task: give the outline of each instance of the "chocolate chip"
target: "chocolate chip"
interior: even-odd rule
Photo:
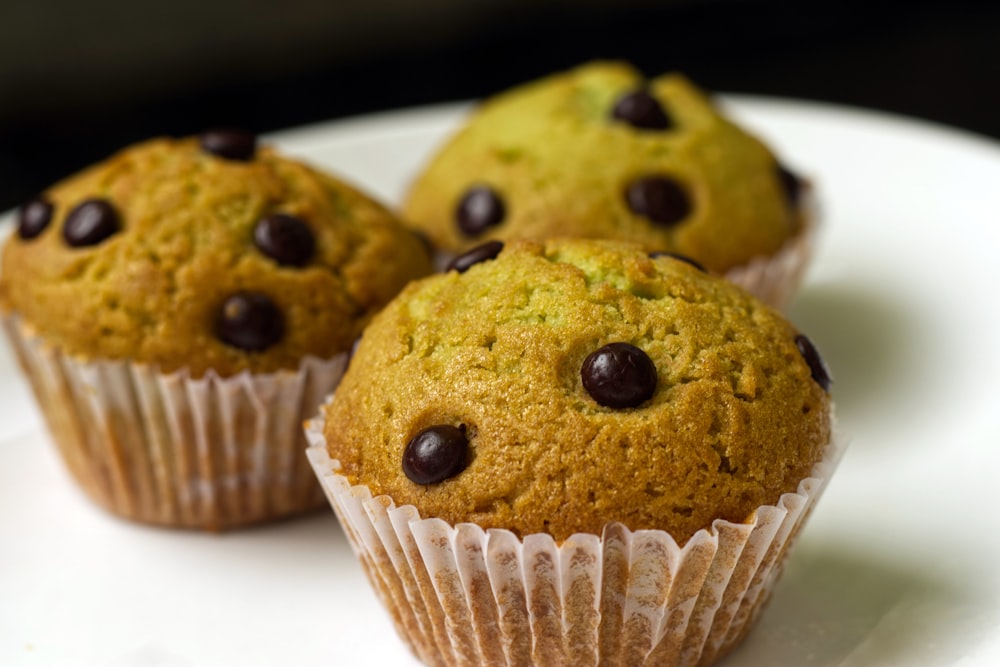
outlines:
[[[79,247],[97,245],[120,230],[119,215],[110,202],[102,199],[89,199],[78,205],[69,212],[63,225],[62,231],[65,242],[72,247]]]
[[[649,257],[653,259],[661,257],[669,257],[688,264],[697,269],[703,272],[708,272],[702,264],[687,256],[672,252],[658,251],[650,253]]]
[[[667,226],[677,225],[691,213],[691,206],[688,196],[684,189],[672,178],[661,176],[650,176],[634,180],[626,189],[626,200],[630,209],[637,214],[648,218],[655,223]]]
[[[822,387],[824,391],[829,392],[830,385],[832,384],[832,379],[828,370],[818,351],[811,341],[804,334],[800,334],[795,337],[795,342],[802,356],[808,365],[813,379]]]
[[[436,425],[422,430],[408,442],[404,451],[402,462],[403,471],[410,480],[418,484],[435,484],[458,474],[465,468],[469,444],[464,425],[457,427],[449,425]]]
[[[613,119],[622,121],[638,129],[653,130],[661,130],[668,129],[673,125],[658,100],[645,90],[637,90],[620,96],[613,109],[612,114]]]
[[[627,343],[615,342],[604,346],[588,355],[581,368],[581,376],[584,388],[602,406],[614,408],[636,407],[653,396],[657,382],[657,373],[653,362],[643,350]]]
[[[257,139],[255,134],[239,129],[221,128],[207,131],[200,135],[200,145],[204,151],[222,158],[239,161],[250,161],[254,157]]]
[[[503,242],[497,240],[493,240],[482,244],[471,249],[462,254],[457,256],[450,262],[446,268],[446,272],[453,270],[463,273],[475,264],[496,258],[502,250],[504,246]]]
[[[779,180],[783,191],[788,202],[793,206],[798,206],[801,197],[802,185],[802,181],[796,174],[780,164],[777,167]]]
[[[262,351],[279,341],[284,335],[284,321],[281,311],[273,301],[266,295],[254,292],[238,292],[227,298],[220,307],[215,324],[215,333],[220,340],[229,345],[250,352]]]
[[[288,214],[276,213],[260,218],[254,229],[254,242],[259,250],[276,261],[281,265],[301,267],[307,265],[315,251],[315,240],[312,230],[302,219]]]
[[[25,240],[32,239],[41,234],[47,227],[51,220],[54,209],[52,203],[42,197],[37,197],[25,203],[21,208],[18,215],[18,235]]]
[[[457,223],[462,232],[468,236],[475,236],[481,234],[489,227],[499,225],[503,220],[506,213],[504,203],[498,194],[488,186],[481,185],[470,188],[461,199],[455,213]]]

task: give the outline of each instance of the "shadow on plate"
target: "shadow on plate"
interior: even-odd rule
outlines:
[[[977,594],[964,582],[946,580],[930,565],[920,569],[885,560],[872,554],[848,551],[834,545],[800,544],[759,623],[744,643],[719,667],[760,667],[776,665],[803,667],[875,667],[885,665],[944,665],[968,652],[976,637],[962,637],[962,629],[968,632],[969,616],[975,614]]]
[[[349,542],[330,508],[321,508],[302,515],[219,532],[158,526],[133,522],[109,514],[93,505],[92,518],[116,538],[134,543],[134,548],[157,552],[161,549],[168,551],[179,550],[191,557],[203,558],[214,565],[216,560],[228,560],[239,553],[239,563],[230,563],[238,568],[259,566],[266,569],[292,554],[301,568],[307,569],[311,567],[321,570],[333,560],[353,563],[354,557]]]
[[[919,351],[923,343],[918,314],[909,311],[889,294],[872,289],[861,290],[857,285],[822,284],[805,286],[787,313],[792,322],[815,343],[828,365],[834,380],[832,391],[841,420],[854,426],[860,422],[873,418],[884,420],[887,412],[897,409],[906,410],[905,394],[914,388],[915,378],[924,367]]]

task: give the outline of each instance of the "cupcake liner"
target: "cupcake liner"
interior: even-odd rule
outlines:
[[[66,354],[37,336],[13,314],[3,316],[3,326],[34,393],[53,438],[71,473],[90,497],[112,513],[137,521],[173,526],[221,530],[314,509],[323,505],[323,494],[301,453],[306,444],[300,426],[338,383],[350,356],[346,352],[326,360],[305,358],[297,370],[263,374],[241,373],[225,379],[211,372],[195,379],[185,370],[162,374],[153,366],[125,361],[84,361]]]
[[[802,227],[799,233],[785,242],[774,255],[754,257],[744,265],[731,268],[723,275],[728,281],[741,287],[772,307],[783,310],[800,287],[811,258],[818,224],[813,198],[809,190],[804,190],[801,195],[804,201],[802,206],[801,221]]]
[[[630,530],[617,522],[606,526],[602,535],[576,534],[558,544],[547,534],[529,534],[522,539],[507,530],[485,530],[473,524],[450,525],[437,518],[422,518],[413,506],[396,506],[388,496],[373,496],[365,485],[352,486],[326,451],[322,417],[307,423],[308,457],[373,586],[391,614],[399,632],[418,658],[428,665],[553,666],[559,665],[678,666],[708,665],[723,656],[743,638],[771,592],[786,555],[811,507],[821,494],[843,448],[835,437],[810,477],[800,483],[796,492],[784,494],[775,505],[761,506],[745,524],[716,520],[710,530],[701,530],[680,547],[665,530]]]

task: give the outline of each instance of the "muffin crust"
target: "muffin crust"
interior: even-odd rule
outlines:
[[[0,303],[52,344],[81,359],[127,359],[156,365],[166,373],[186,366],[195,378],[210,369],[225,377],[246,370],[264,372],[295,368],[306,354],[325,358],[347,350],[375,311],[387,302],[407,281],[431,271],[425,248],[385,208],[340,181],[261,146],[249,160],[225,159],[206,151],[193,139],[156,139],[131,147],[51,188],[42,196],[53,205],[51,221],[37,237],[23,238],[14,233],[4,248]],[[274,303],[284,319],[280,340],[260,351],[250,351],[222,342],[214,329],[225,300],[235,293],[259,293]],[[315,238],[315,252],[304,266],[284,266],[254,245],[254,229],[261,217],[283,213],[303,220]],[[64,237],[67,214],[79,203],[95,197],[110,204],[117,213],[121,229],[97,243],[74,248]]]
[[[773,310],[733,286],[671,257],[652,258],[638,246],[613,241],[558,240],[509,242],[497,258],[412,283],[370,325],[326,414],[325,434],[331,458],[339,460],[349,481],[417,508],[422,516],[511,530],[521,536],[542,531],[562,541],[575,532],[600,533],[606,522],[619,521],[631,529],[667,529],[680,544],[718,518],[741,522],[762,504],[772,503],[808,476],[830,438],[829,399],[796,346],[797,331]],[[634,408],[602,408],[582,385],[581,365],[589,353],[613,341],[641,348],[654,363],[659,379],[651,399]],[[416,484],[405,476],[400,462],[407,442],[423,429],[438,425],[465,426],[470,449],[464,471],[437,484]]]
[[[414,183],[403,208],[404,218],[446,251],[462,251],[491,238],[507,239],[564,236],[619,239],[641,243],[653,250],[680,252],[720,274],[757,256],[771,256],[802,228],[802,216],[774,155],[762,143],[725,118],[704,94],[677,73],[647,81],[626,63],[596,62],[519,87],[491,98],[474,111],[461,131],[445,144]],[[689,211],[676,211],[678,219],[668,224],[658,224],[629,204],[629,190],[636,181],[649,177],[670,179]],[[611,117],[617,101],[632,91],[647,91],[669,118],[667,128],[641,128]],[[458,220],[465,195],[486,188],[497,195],[490,211],[473,220]]]

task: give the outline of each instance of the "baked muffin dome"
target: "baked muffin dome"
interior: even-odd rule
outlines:
[[[462,129],[432,158],[412,186],[403,208],[404,218],[446,251],[462,251],[489,239],[542,238],[557,236],[618,239],[641,243],[653,250],[677,252],[695,259],[714,272],[723,273],[754,258],[772,256],[803,229],[804,217],[799,204],[800,180],[780,165],[768,147],[722,116],[710,100],[680,75],[670,74],[647,81],[626,63],[596,62],[513,89],[487,101],[474,111]]]
[[[742,522],[759,506],[774,503],[808,476],[830,440],[829,379],[813,347],[779,314],[739,289],[673,256],[652,257],[638,245],[607,241],[557,239],[544,242],[512,241],[499,253],[476,251],[482,261],[410,284],[367,328],[333,401],[326,408],[324,433],[331,458],[338,460],[349,481],[390,497],[397,505],[414,505],[422,516],[512,530],[515,534],[547,533],[560,541],[577,532],[600,534],[605,523],[617,521],[632,529],[665,529],[681,544],[716,518]]]
[[[385,208],[341,181],[257,145],[252,135],[214,131],[196,139],[156,139],[132,147],[55,186],[22,209],[18,229],[4,247],[0,302],[50,343],[81,359],[126,359],[158,366],[165,373],[184,367],[196,378],[211,368],[221,376],[295,368],[306,354],[324,358],[348,350],[370,317],[409,280],[431,271],[425,248]]]

